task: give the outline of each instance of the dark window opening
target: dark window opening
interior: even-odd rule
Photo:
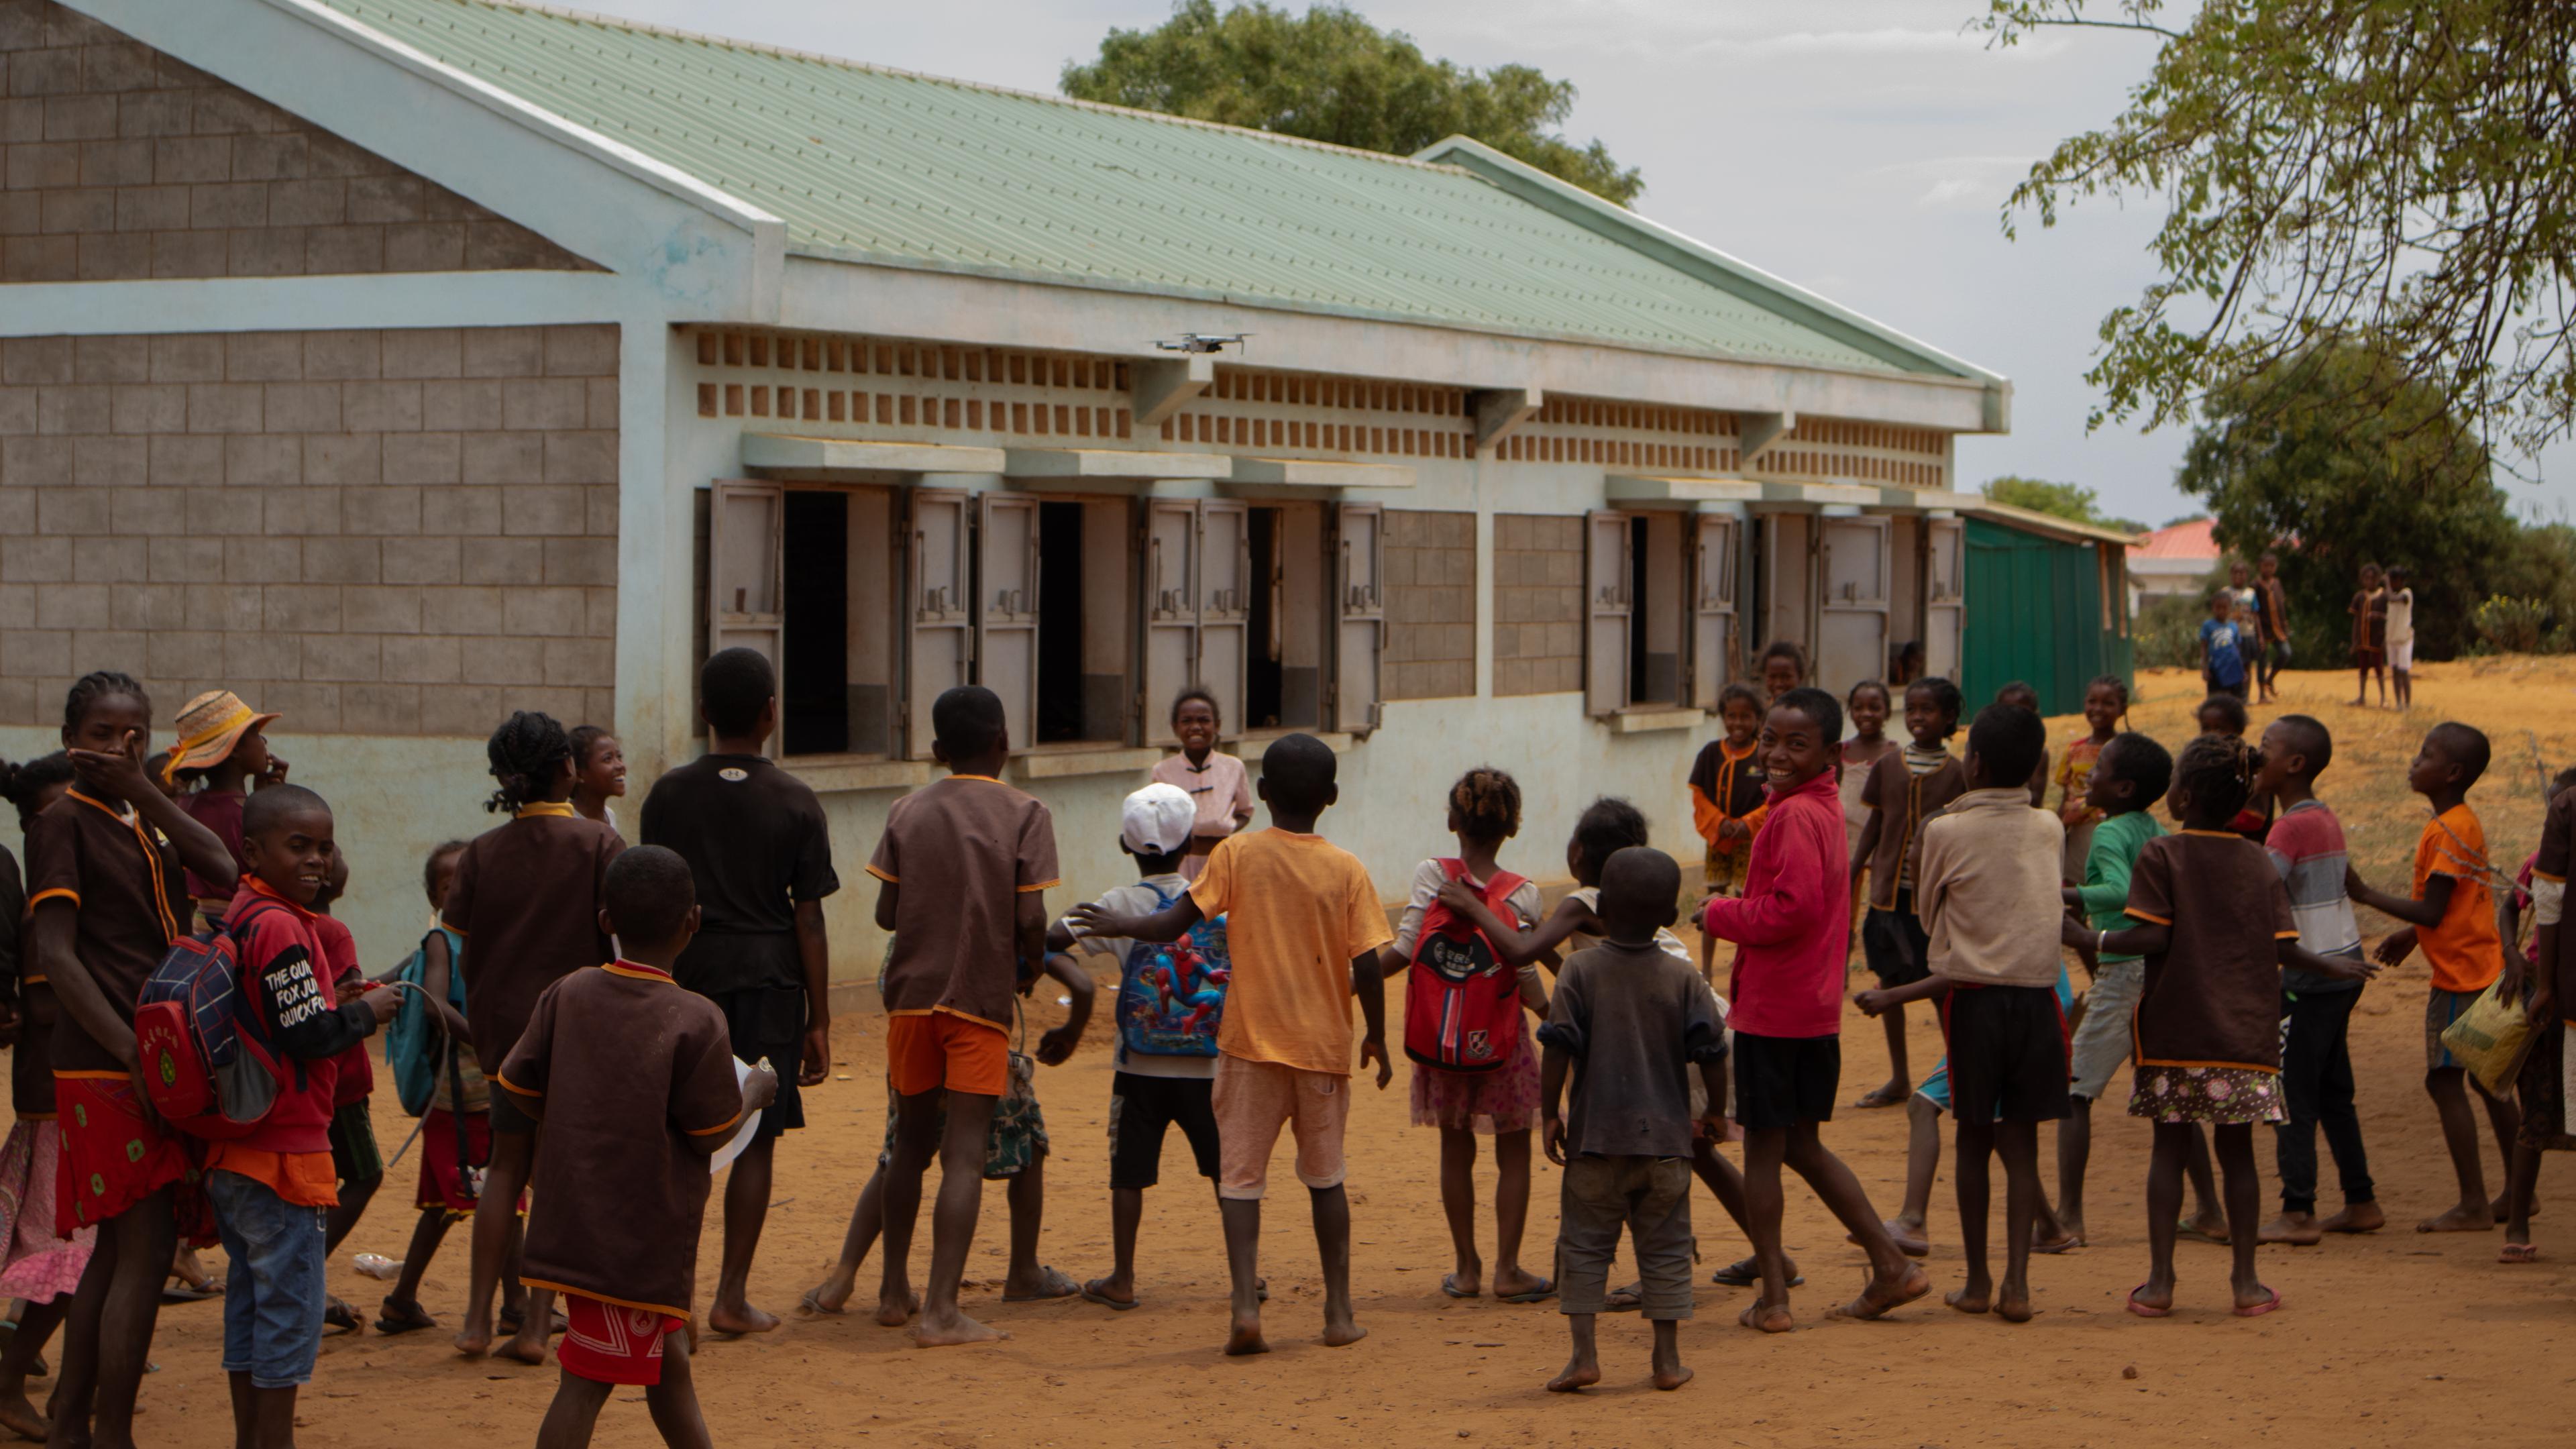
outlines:
[[[1646,614],[1650,602],[1649,579],[1650,530],[1647,519],[1640,517],[1630,520],[1629,599],[1628,630],[1630,704],[1644,703],[1652,698]]]
[[[848,665],[848,496],[840,492],[790,491],[784,497],[783,529],[782,750],[787,755],[840,753],[851,749]]]
[[[1249,581],[1249,640],[1243,727],[1258,729],[1279,727],[1282,723],[1284,662],[1280,645],[1278,578],[1279,511],[1271,508],[1252,508],[1248,520]]]
[[[1073,502],[1047,502],[1039,506],[1039,549],[1036,731],[1038,744],[1086,740],[1084,657],[1083,505]]]

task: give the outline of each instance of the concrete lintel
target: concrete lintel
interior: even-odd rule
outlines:
[[[1231,459],[1220,455],[1181,452],[1167,453],[1114,449],[1062,448],[1008,448],[1005,472],[1018,479],[1212,479],[1230,476]]]
[[[1774,412],[1747,412],[1739,415],[1739,466],[1748,468],[1774,445],[1786,437],[1797,424],[1797,414],[1793,411]]]
[[[1316,460],[1262,458],[1234,456],[1230,476],[1223,480],[1240,485],[1282,486],[1304,488],[1412,488],[1416,481],[1416,470],[1409,465],[1352,463]]]
[[[832,473],[883,472],[918,474],[1000,474],[1006,469],[1006,450],[990,447],[840,439],[745,431],[740,438],[742,466],[756,472]]]
[[[1013,755],[1011,765],[1018,779],[1025,781],[1123,773],[1141,774],[1160,762],[1165,752],[1158,747],[1045,750]]]
[[[1156,427],[1210,387],[1214,378],[1214,358],[1203,353],[1183,357],[1142,359],[1131,364],[1133,380],[1133,412],[1137,427]]]
[[[1880,490],[1868,485],[1764,480],[1761,485],[1763,502],[1779,504],[1870,506],[1880,504]]]
[[[1874,506],[1884,509],[1965,512],[1974,512],[1986,503],[1982,495],[1945,490],[1907,488],[1898,486],[1879,486],[1877,490],[1879,497]]]
[[[1544,389],[1536,386],[1477,390],[1471,394],[1475,420],[1475,451],[1480,455],[1521,429],[1541,411],[1545,403]]]
[[[1613,733],[1623,735],[1694,729],[1706,724],[1707,712],[1695,707],[1630,709],[1611,716],[1609,720]]]
[[[1605,480],[1605,498],[1610,504],[1627,507],[1663,507],[1686,508],[1762,501],[1765,496],[1764,484],[1747,479],[1621,475],[1609,475]]]

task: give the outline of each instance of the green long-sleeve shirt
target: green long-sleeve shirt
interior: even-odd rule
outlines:
[[[2145,843],[2164,833],[2149,811],[2138,810],[2108,817],[2098,824],[2086,858],[2085,877],[2078,891],[2090,926],[2096,930],[2120,930],[2133,924],[2125,914],[2132,868]],[[2105,954],[2100,959],[2105,964],[2139,960],[2138,956]]]

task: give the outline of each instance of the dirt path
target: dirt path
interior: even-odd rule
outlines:
[[[2185,1244],[2177,1316],[2149,1323],[2120,1312],[2121,1295],[2145,1274],[2142,1191],[2147,1131],[2108,1105],[2100,1116],[2090,1193],[2094,1246],[2034,1267],[2041,1317],[2024,1328],[1956,1316],[1929,1299],[1883,1324],[1824,1323],[1823,1311],[1858,1286],[1862,1259],[1801,1189],[1790,1189],[1788,1239],[1811,1281],[1796,1297],[1801,1332],[1767,1339],[1732,1326],[1747,1292],[1706,1286],[1704,1272],[1741,1254],[1742,1239],[1704,1191],[1694,1197],[1704,1282],[1682,1346],[1699,1379],[1669,1396],[1644,1388],[1648,1330],[1633,1317],[1603,1320],[1604,1387],[1576,1400],[1538,1391],[1566,1353],[1554,1308],[1451,1302],[1436,1287],[1449,1264],[1433,1133],[1408,1126],[1403,1066],[1388,1092],[1360,1091],[1349,1141],[1362,1345],[1335,1351],[1317,1343],[1319,1287],[1300,1194],[1275,1196],[1265,1238],[1272,1356],[1222,1360],[1224,1268],[1213,1208],[1176,1137],[1144,1218],[1140,1310],[1120,1315],[1079,1302],[1002,1305],[1001,1193],[987,1191],[968,1309],[1014,1335],[992,1348],[923,1352],[861,1318],[796,1319],[761,1341],[709,1342],[697,1372],[718,1442],[737,1445],[1669,1443],[1890,1445],[2199,1443],[2520,1445],[2569,1442],[2565,1357],[2576,1341],[2576,1162],[2553,1156],[2542,1174],[2541,1264],[2499,1267],[2496,1234],[2424,1238],[2409,1227],[2450,1200],[2452,1181],[2420,1083],[2422,965],[2413,962],[2369,990],[2355,1023],[2364,1124],[2390,1230],[2313,1249],[2266,1248],[2261,1267],[2288,1310],[2254,1322],[2227,1317],[2224,1249]],[[2326,795],[2344,805],[2364,873],[2400,884],[2419,818],[2397,777],[2423,723],[2454,713],[2495,733],[2495,770],[2474,795],[2500,859],[2518,865],[2540,817],[2528,729],[2554,767],[2576,756],[2576,668],[2559,660],[2428,666],[2413,720],[2346,709],[2350,675],[2290,675],[2290,702],[2323,715],[2339,737]],[[440,1333],[333,1339],[304,1407],[306,1446],[531,1443],[555,1374],[458,1360]],[[845,1080],[808,1095],[813,1129],[787,1139],[755,1299],[784,1314],[829,1260],[883,1130],[881,1019],[847,1020],[839,1033]],[[1039,1078],[1055,1148],[1044,1259],[1079,1279],[1108,1270],[1104,1124],[1109,1059],[1098,1029],[1074,1061]],[[229,1442],[216,1304],[166,1310],[141,1427],[148,1443],[210,1446]],[[1840,1113],[1826,1136],[1888,1213],[1901,1196],[1905,1118],[1884,1111]],[[407,1158],[348,1247],[396,1253],[408,1232],[414,1164]],[[2135,723],[2178,744],[2194,681],[2172,672],[2150,678]],[[1845,1099],[1882,1079],[1881,1032],[1854,1012],[1846,1018]],[[1932,1215],[1935,1290],[1957,1286],[1956,1218],[1945,1170]],[[461,1233],[430,1274],[423,1299],[450,1321],[465,1287]],[[1541,1162],[1526,1261],[1546,1270],[1559,1176]],[[600,1444],[652,1443],[639,1394],[626,1394],[603,1415]],[[384,1287],[349,1270],[344,1255],[331,1274],[337,1293],[371,1308]],[[1937,1032],[1919,1011],[1910,1048],[1918,1065],[1939,1056]],[[389,1152],[411,1127],[380,1097],[379,1131]],[[713,1221],[701,1258],[701,1304],[716,1260]],[[2270,1140],[2258,1134],[2271,1212]]]

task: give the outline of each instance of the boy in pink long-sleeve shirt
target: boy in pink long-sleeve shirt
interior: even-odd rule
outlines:
[[[1868,1253],[1874,1274],[1860,1296],[1833,1314],[1872,1319],[1928,1293],[1929,1278],[1900,1253],[1855,1176],[1819,1139],[1818,1124],[1830,1119],[1839,1084],[1839,1026],[1850,906],[1843,817],[1832,769],[1842,728],[1841,708],[1829,692],[1799,688],[1782,697],[1766,717],[1757,749],[1772,791],[1764,830],[1756,837],[1741,898],[1712,898],[1704,908],[1703,931],[1739,944],[1732,981],[1736,1118],[1745,1133],[1745,1188],[1749,1232],[1764,1275],[1762,1296],[1739,1319],[1746,1326],[1777,1334],[1794,1328],[1781,1235],[1783,1164],[1797,1172]]]

